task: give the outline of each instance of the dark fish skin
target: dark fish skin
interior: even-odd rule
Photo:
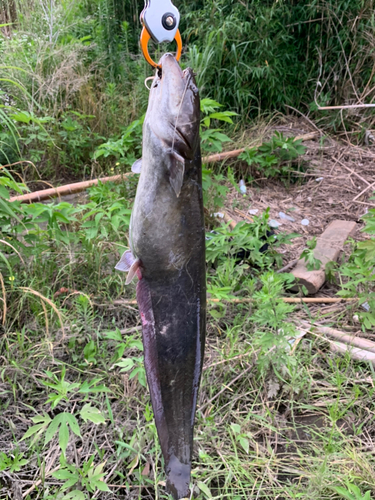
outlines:
[[[141,172],[131,219],[130,244],[134,259],[139,259],[140,280],[137,285],[137,298],[141,317],[146,371],[160,444],[164,458],[168,492],[176,499],[187,497],[189,493],[195,412],[204,354],[206,310],[205,240],[199,136],[200,111],[198,90],[191,69],[182,71],[172,54],[165,54],[160,61],[163,70],[155,76],[151,89],[147,113],[143,127],[143,151]]]

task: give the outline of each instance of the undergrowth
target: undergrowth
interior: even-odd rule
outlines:
[[[75,206],[66,202],[22,204],[9,201],[9,190],[21,192],[26,189],[6,168],[1,171],[0,216],[4,230],[1,242],[1,317],[0,426],[0,498],[12,498],[17,487],[26,499],[165,498],[163,463],[146,385],[138,311],[125,300],[134,298],[134,285],[125,288],[123,278],[112,269],[126,246],[130,213],[136,182],[132,177],[119,184],[99,184],[89,190],[88,200]],[[294,236],[270,230],[268,211],[230,231],[224,224],[207,233],[208,293],[216,301],[209,306],[207,350],[197,415],[192,485],[196,498],[304,498],[308,499],[367,498],[374,494],[374,461],[370,449],[375,409],[371,406],[373,373],[365,364],[331,354],[324,339],[316,336],[300,336],[295,316],[299,309],[282,301],[293,276],[274,272],[282,264],[276,249]],[[347,266],[364,256],[371,261],[373,241],[369,238],[356,249]],[[206,173],[206,196],[210,190],[220,199],[221,180]],[[350,281],[353,291],[363,293],[372,308],[370,282],[362,291],[363,282]],[[251,302],[232,304],[227,299],[251,297]],[[369,211],[366,230],[371,233],[374,213]],[[361,316],[364,328],[367,320]]]
[[[38,2],[0,1],[0,138],[0,360],[0,499],[165,499],[163,463],[147,389],[134,285],[125,288],[124,278],[112,269],[127,245],[130,215],[136,184],[134,175],[117,184],[98,184],[77,204],[61,201],[26,205],[10,201],[10,195],[26,192],[29,180],[75,178],[125,172],[140,155],[142,117],[148,97],[143,82],[149,71],[138,52],[138,15],[143,5],[119,1]],[[267,211],[230,231],[227,224],[210,226],[207,236],[207,274],[209,301],[207,347],[197,414],[192,482],[192,496],[201,499],[369,499],[374,496],[374,371],[371,365],[331,353],[324,338],[299,331],[298,319],[310,314],[306,306],[286,304],[283,299],[293,279],[290,274],[277,272],[282,265],[278,250],[295,236],[270,229]],[[181,28],[190,43],[182,64],[190,63],[197,70],[202,99],[201,135],[203,155],[219,152],[229,143],[233,123],[285,104],[297,107],[306,103],[313,113],[317,104],[337,104],[373,98],[372,56],[373,30],[372,2],[342,1],[296,2],[251,2],[247,5],[225,1],[180,5],[183,15]],[[374,209],[365,216],[367,240],[354,245],[349,260],[331,273],[338,278],[340,296],[360,298],[349,313],[367,333],[374,328]],[[302,143],[277,133],[260,146],[246,150],[241,159],[263,175],[290,183],[304,167]],[[239,186],[234,171],[210,170],[203,167],[204,201],[210,215],[221,207],[229,190]],[[336,129],[353,122],[351,115],[321,114],[321,124]],[[303,255],[311,267],[317,268],[313,240]],[[360,117],[361,130],[371,126],[372,116]]]

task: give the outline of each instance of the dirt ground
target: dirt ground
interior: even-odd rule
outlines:
[[[368,237],[359,231],[363,226],[362,216],[370,209],[375,207],[375,200],[371,200],[375,187],[375,147],[360,147],[349,144],[341,143],[306,124],[303,119],[289,121],[285,119],[287,123],[270,127],[264,131],[263,136],[268,139],[276,130],[283,133],[285,137],[302,136],[313,132],[317,133],[316,138],[302,142],[307,149],[302,159],[305,164],[304,171],[299,173],[300,178],[296,182],[287,184],[278,180],[257,178],[247,187],[247,196],[245,197],[232,188],[226,204],[225,210],[233,221],[251,220],[251,214],[259,214],[270,207],[270,220],[276,221],[279,225],[278,230],[289,233],[298,233],[302,236],[295,239],[292,244],[281,249],[284,265],[298,257],[306,246],[306,241],[319,236],[331,221],[337,219],[355,221],[358,227],[354,237],[357,241]],[[280,216],[280,211],[295,220],[291,221]],[[303,219],[308,219],[308,225],[300,224]]]

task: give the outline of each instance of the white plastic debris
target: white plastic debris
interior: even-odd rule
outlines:
[[[309,224],[309,220],[308,219],[304,219],[301,221],[301,225],[306,226],[310,225]]]
[[[279,212],[279,217],[282,219],[289,220],[287,221],[294,222],[295,220],[295,219],[288,215],[283,212]]]
[[[315,182],[319,182],[323,180],[324,178],[325,177],[321,177],[314,179],[317,181]]]
[[[357,314],[353,316],[353,320],[354,322],[359,323],[359,317]]]
[[[310,202],[313,200],[311,199],[313,198],[309,197],[306,199]]]
[[[240,191],[242,194],[246,194],[247,189],[245,183],[245,182],[242,178],[239,182],[239,185]]]
[[[366,310],[368,312],[370,311],[370,307],[368,303],[369,302],[365,302],[362,304],[362,308]]]
[[[270,227],[275,228],[277,228],[282,225],[281,223],[273,219],[270,219],[268,223]]]
[[[251,209],[247,212],[251,215],[255,215],[260,211],[257,209]]]
[[[217,212],[213,214],[214,216],[215,217],[224,218],[224,214],[220,212]]]

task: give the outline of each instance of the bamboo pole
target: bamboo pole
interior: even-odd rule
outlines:
[[[354,347],[353,348],[351,344],[349,345],[339,342],[333,342],[335,343],[330,343],[330,347],[331,351],[344,354],[348,352],[351,358],[360,361],[368,361],[375,365],[375,354],[366,350]]]
[[[332,110],[351,109],[372,108],[375,107],[375,104],[355,104],[353,105],[331,106],[318,107],[318,110]]]
[[[353,298],[343,298],[321,297],[306,298],[288,297],[283,297],[282,300],[286,303],[300,303],[313,304],[332,303],[353,302],[359,299]],[[251,303],[256,300],[252,298],[242,298],[226,299],[207,298],[207,301],[211,303],[232,303],[234,304]],[[120,299],[112,301],[112,305],[137,305],[137,301],[135,300]]]
[[[92,186],[97,185],[99,181],[103,183],[110,182],[118,183],[132,174],[131,172],[119,175],[75,183],[62,186],[34,192],[12,197],[9,201],[18,201],[28,203],[39,202],[44,200],[77,193],[81,192]],[[245,148],[235,150],[216,154],[205,157],[202,158],[202,162],[206,164],[214,163],[236,157],[246,150]],[[312,133],[305,134],[295,137],[295,140],[309,140],[315,138],[318,134],[318,132],[310,132]]]
[[[130,173],[123,174],[109,177],[105,177],[100,179],[95,179],[66,185],[55,188],[51,188],[22,195],[17,196],[10,198],[10,202],[17,201],[29,203],[38,202],[51,198],[55,198],[81,192],[87,189],[92,186],[97,185],[99,181],[103,183],[110,182],[118,183],[122,180],[130,175]]]
[[[340,343],[346,344],[355,348],[373,353],[375,357],[375,342],[365,338],[357,337],[333,328],[315,325],[312,325],[306,322],[302,321],[302,325],[310,330],[313,329],[322,334],[336,340]]]

